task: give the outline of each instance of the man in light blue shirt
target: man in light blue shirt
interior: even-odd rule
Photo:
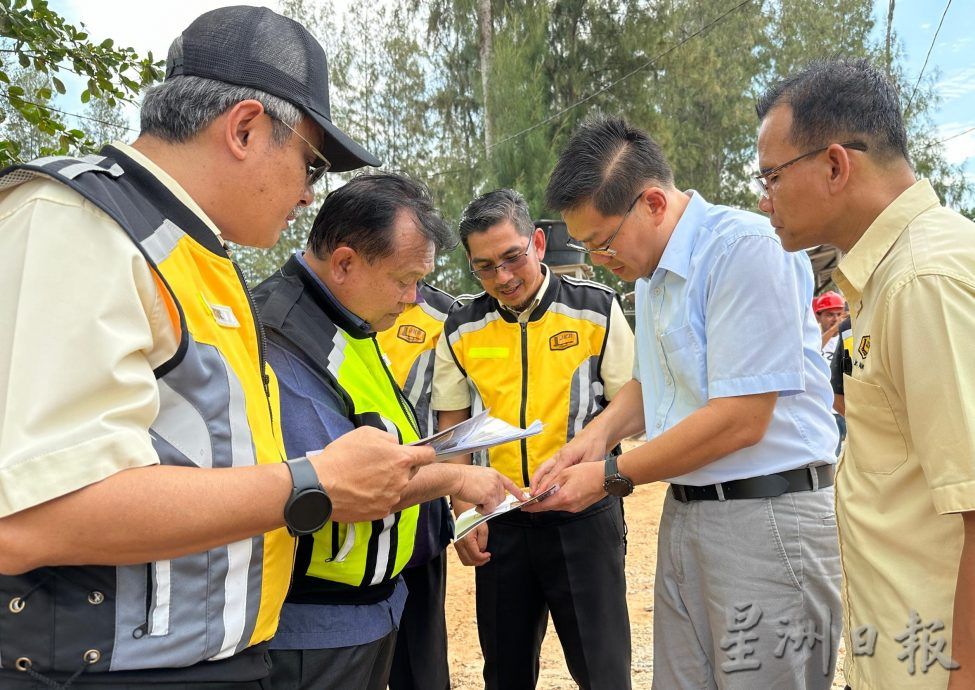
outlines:
[[[837,433],[830,410],[832,397],[826,364],[820,354],[820,332],[812,313],[813,277],[807,256],[785,252],[767,220],[756,214],[710,204],[696,192],[680,192],[660,147],[647,134],[615,118],[588,123],[575,134],[558,161],[547,188],[547,206],[561,211],[576,246],[624,280],[636,280],[636,356],[634,378],[599,416],[535,474],[532,493],[558,482],[560,491],[536,509],[579,510],[606,495],[628,495],[636,483],[670,482],[660,526],[654,598],[654,688],[830,688],[840,627],[839,568],[832,489]],[[648,442],[613,461],[597,462],[622,438],[646,430]],[[764,347],[754,347],[757,333]]]

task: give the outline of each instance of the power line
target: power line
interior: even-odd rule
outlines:
[[[689,41],[725,19],[726,17],[752,2],[752,0],[743,0],[739,4],[720,15],[716,18],[682,40],[606,86],[553,114],[543,120],[492,145],[491,150],[507,142],[520,137],[540,127],[604,93],[635,74],[644,70],[662,58],[681,47]]]
[[[69,112],[62,110],[47,104],[44,104],[24,99],[18,99],[20,102],[33,105],[50,111],[59,113],[66,116],[89,121],[121,129],[132,132],[138,133],[140,131],[130,127],[88,116]],[[0,93],[0,97],[9,102],[13,105],[13,100],[5,93]]]
[[[965,130],[940,140],[932,142],[928,144],[923,148],[927,149],[938,145],[962,136],[971,132],[975,131],[975,127],[972,127]]]
[[[943,24],[948,10],[951,4],[952,0],[947,0],[946,5],[926,56],[913,91],[905,109],[905,113],[910,111],[910,108],[918,89],[932,51]]]

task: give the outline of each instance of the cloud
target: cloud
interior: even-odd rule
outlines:
[[[960,165],[975,157],[975,119],[961,122],[947,122],[940,125],[937,131],[937,137],[942,140],[947,139],[943,145],[946,160],[951,164]]]
[[[935,87],[945,102],[971,94],[975,92],[975,66],[970,66],[965,68],[951,71],[947,76],[937,83]]]

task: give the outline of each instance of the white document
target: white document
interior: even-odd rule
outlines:
[[[489,410],[485,410],[464,421],[423,439],[419,440],[409,445],[431,445],[434,449],[439,462],[455,456],[474,452],[535,435],[542,431],[543,426],[540,420],[536,420],[526,429],[521,429],[489,415]]]
[[[477,526],[497,516],[522,507],[542,500],[558,491],[559,485],[551,485],[547,490],[528,499],[522,501],[509,494],[491,513],[485,514],[478,513],[475,508],[469,509],[455,518],[455,533],[454,540],[457,541],[461,539]]]

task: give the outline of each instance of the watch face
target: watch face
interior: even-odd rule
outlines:
[[[286,510],[286,521],[288,525],[295,534],[307,534],[317,531],[328,521],[332,508],[331,502],[327,494],[322,489],[306,489],[293,498],[289,503]]]
[[[633,483],[627,478],[618,474],[605,478],[603,487],[607,494],[617,497],[624,497],[630,495],[634,489]]]

